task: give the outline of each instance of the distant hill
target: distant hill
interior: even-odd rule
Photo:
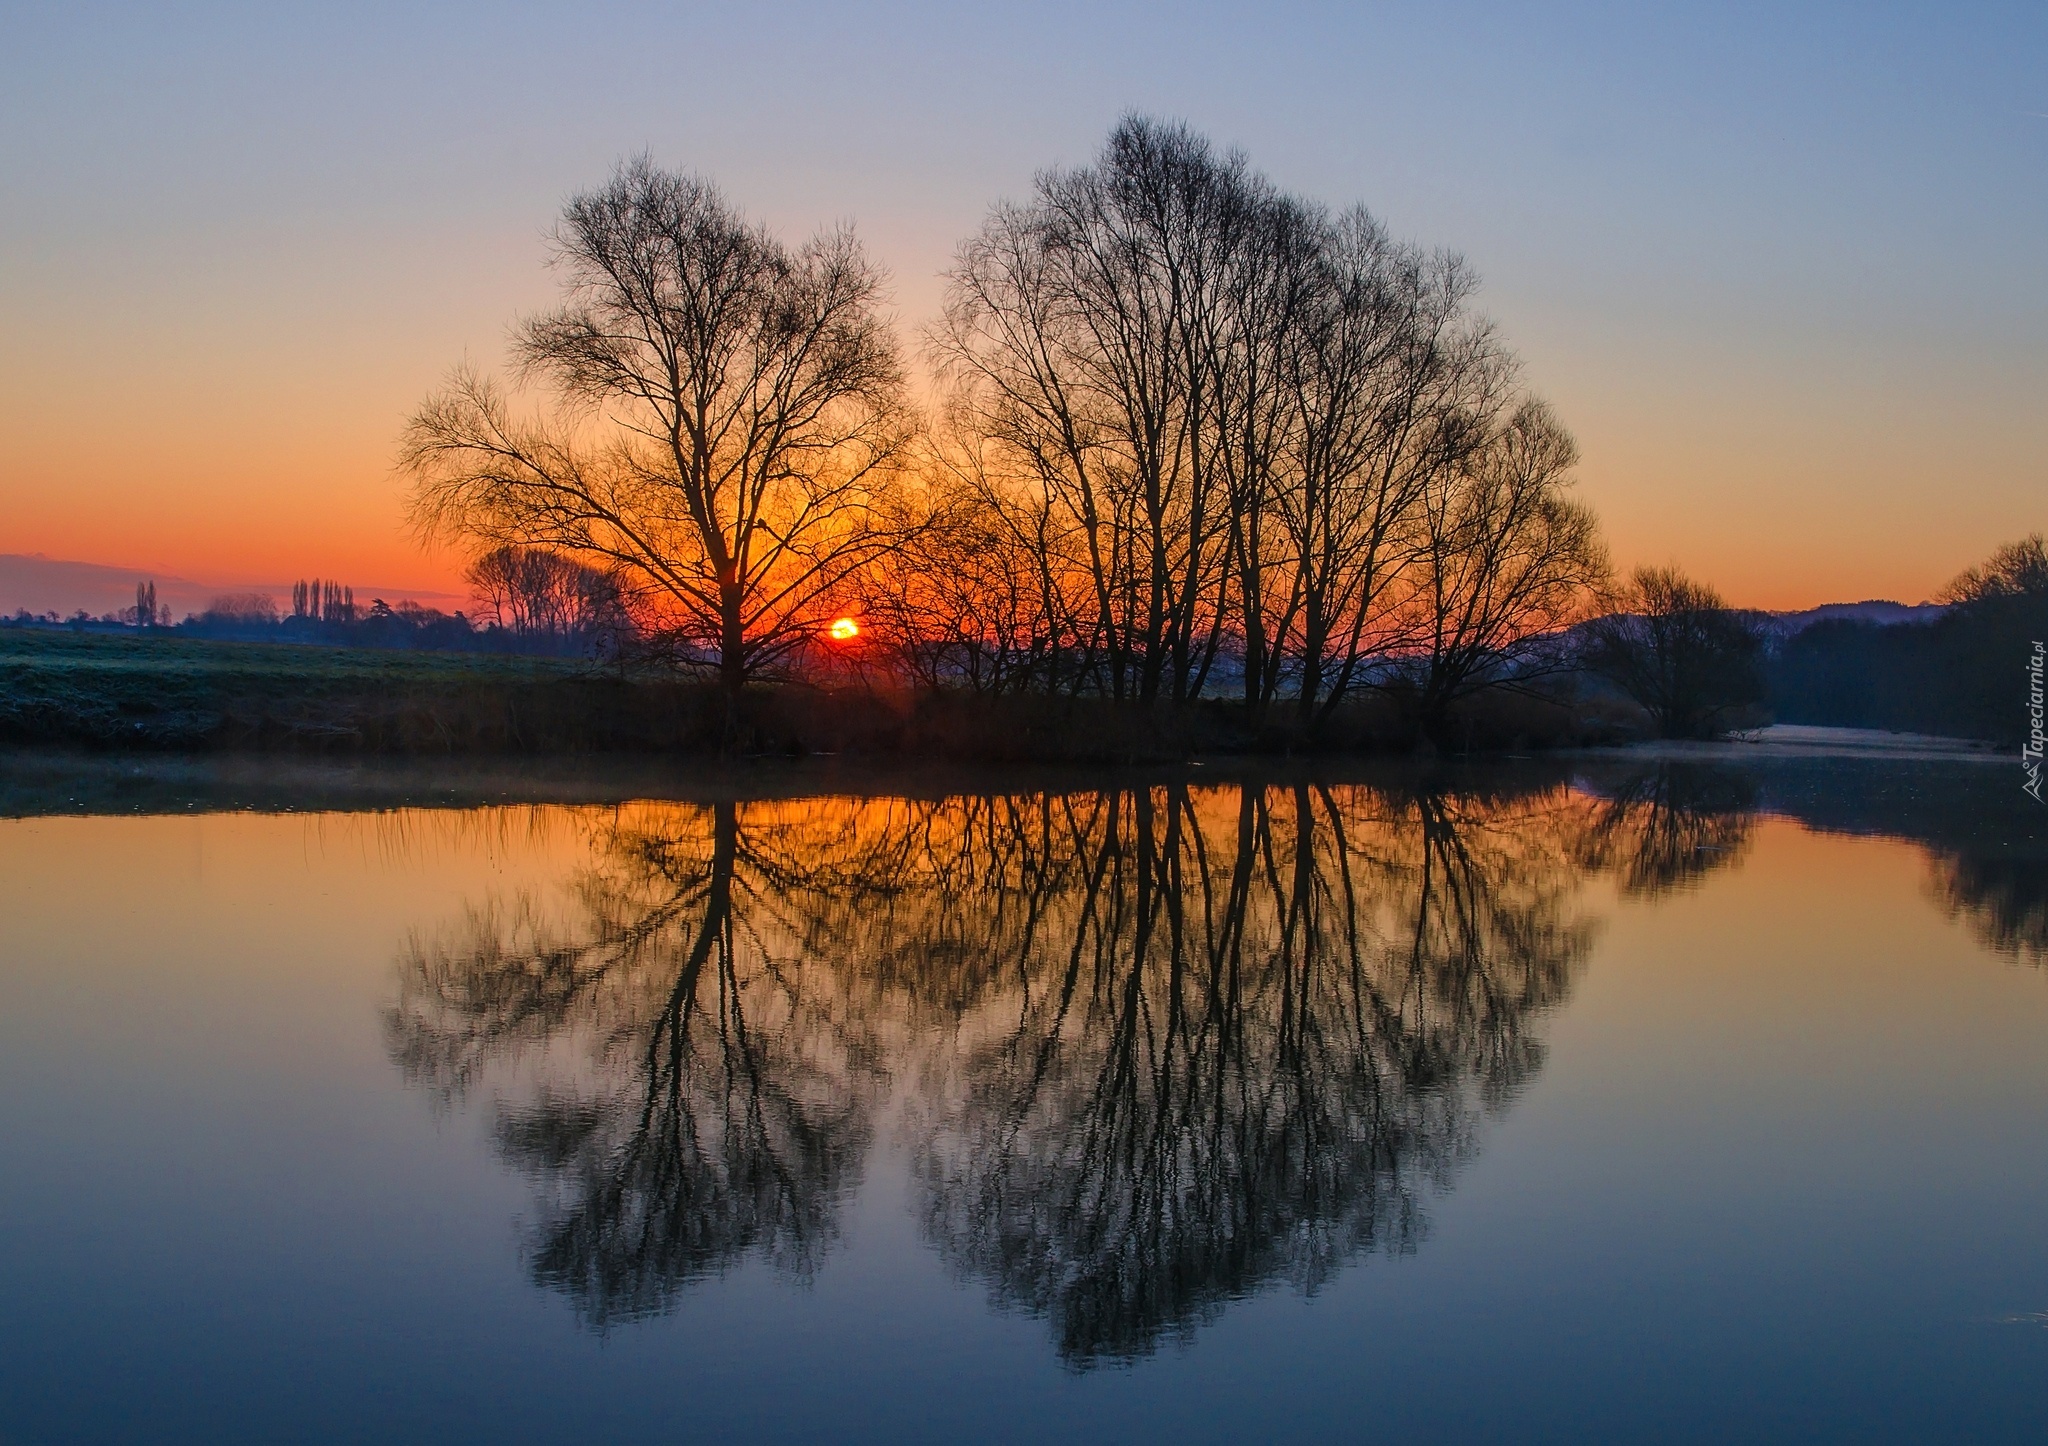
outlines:
[[[1934,603],[1904,604],[1889,600],[1867,600],[1853,603],[1830,603],[1801,611],[1765,614],[1769,627],[1782,636],[1791,636],[1818,622],[1833,620],[1848,620],[1886,625],[1931,623],[1947,611],[1943,605]]]
[[[10,616],[23,609],[36,614],[55,612],[65,618],[82,609],[95,616],[134,606],[136,584],[146,580],[155,582],[159,603],[169,606],[175,618],[204,611],[215,597],[228,593],[262,592],[273,595],[288,611],[291,583],[225,584],[198,581],[155,570],[48,558],[42,554],[0,554],[0,616]],[[354,587],[359,602],[366,604],[375,596],[394,602],[407,599],[448,611],[469,606],[466,596],[408,588],[380,588],[340,578]]]

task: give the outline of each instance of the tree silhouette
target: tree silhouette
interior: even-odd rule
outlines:
[[[896,342],[879,315],[884,278],[846,228],[792,248],[744,219],[707,180],[662,170],[643,157],[621,166],[607,184],[570,200],[555,233],[556,258],[567,283],[563,307],[520,327],[517,351],[523,372],[550,385],[560,406],[550,418],[520,418],[494,384],[465,369],[412,417],[400,461],[414,481],[410,513],[423,534],[458,537],[483,547],[543,547],[628,573],[662,630],[682,645],[679,662],[707,656],[731,690],[805,646],[850,575],[897,541],[875,499],[906,441]]]
[[[1586,667],[1610,680],[1651,715],[1660,736],[1670,738],[1707,737],[1724,730],[1743,710],[1753,708],[1764,699],[1763,634],[1752,619],[1729,609],[1716,591],[1672,568],[1645,568],[1636,570],[1621,598],[1621,611],[1596,619],[1588,628],[1583,657]]]
[[[2010,959],[2048,967],[2048,868],[2037,850],[2032,857],[1989,854],[1973,850],[1936,851],[1932,857],[1931,893],[1950,918],[1962,918],[1985,947]]]

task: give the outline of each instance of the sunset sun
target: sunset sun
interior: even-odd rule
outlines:
[[[861,630],[856,620],[850,617],[840,617],[829,626],[829,636],[836,641],[849,641],[857,637]]]

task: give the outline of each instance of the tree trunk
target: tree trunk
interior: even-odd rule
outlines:
[[[722,578],[720,586],[720,617],[721,625],[719,670],[721,684],[730,697],[736,697],[744,687],[749,672],[744,625],[744,595],[736,579]]]

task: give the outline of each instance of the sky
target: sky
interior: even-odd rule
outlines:
[[[1485,281],[1479,298],[1582,446],[1581,495],[1599,511],[1618,565],[1678,563],[1744,606],[1783,608],[1878,597],[1917,602],[2000,543],[2048,527],[2048,6],[2030,5],[1037,5],[35,5],[0,0],[0,550],[151,568],[223,584],[309,575],[458,591],[459,555],[421,550],[406,531],[393,451],[405,418],[457,362],[499,366],[510,323],[553,299],[543,237],[561,202],[634,152],[711,176],[745,209],[792,239],[849,220],[892,275],[896,316],[908,335],[937,314],[950,255],[996,199],[1024,197],[1040,168],[1085,162],[1125,111],[1186,120],[1293,190],[1337,206],[1363,201],[1398,237],[1462,252]]]

